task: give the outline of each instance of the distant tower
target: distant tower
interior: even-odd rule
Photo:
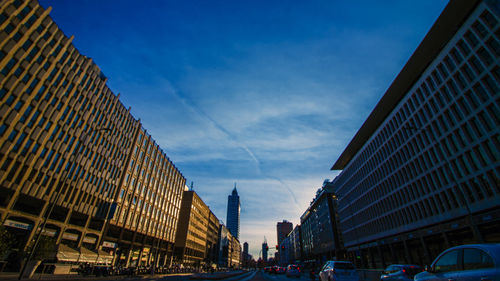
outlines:
[[[265,238],[264,241],[262,244],[262,260],[265,262],[267,262],[268,256],[268,248],[269,250],[268,246],[267,241]]]
[[[249,244],[246,242],[244,242],[243,247],[243,262],[247,262],[249,259],[249,254],[248,252],[249,248]]]
[[[227,220],[227,227],[233,236],[237,238],[239,240],[240,218],[240,202],[238,193],[236,187],[236,182],[235,185],[231,195],[228,196]]]

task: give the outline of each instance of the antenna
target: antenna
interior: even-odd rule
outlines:
[[[192,192],[193,189],[193,186],[194,182],[192,180],[190,188]]]

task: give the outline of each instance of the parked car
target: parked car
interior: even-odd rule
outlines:
[[[291,264],[287,266],[286,272],[286,276],[289,277],[295,277],[300,278],[301,274],[300,268],[299,266],[294,264]]]
[[[444,251],[435,259],[431,265],[426,267],[426,271],[418,274],[413,278],[417,281],[425,281],[430,280],[434,281],[445,280],[454,280],[458,281],[467,280],[483,280],[500,281],[500,244],[474,244],[472,245],[464,245],[453,247]]]
[[[382,274],[380,278],[381,281],[386,281],[401,280],[408,281],[413,280],[413,277],[417,274],[423,271],[423,270],[420,266],[416,265],[395,264],[387,267]]]
[[[359,276],[355,268],[351,262],[347,261],[327,261],[319,273],[320,281],[359,281]]]

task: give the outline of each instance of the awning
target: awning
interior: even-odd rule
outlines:
[[[87,263],[96,263],[96,262],[98,258],[98,254],[95,252],[88,249],[84,247],[81,247],[80,252],[81,254],[79,259],[78,262]]]
[[[57,254],[56,256],[58,261],[69,262],[77,262],[79,258],[80,254],[78,251],[66,245],[60,243]]]
[[[113,259],[113,255],[110,254],[104,251],[100,250],[98,252],[99,255],[98,256],[97,263],[100,264],[104,264],[109,265],[112,263]]]

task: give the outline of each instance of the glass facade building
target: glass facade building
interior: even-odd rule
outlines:
[[[474,242],[500,242],[500,222],[500,125],[500,1],[451,1],[353,139],[331,169],[342,171],[334,182],[341,228],[347,250],[363,266],[381,268],[390,263],[410,263],[429,264],[440,251],[452,245]]]

